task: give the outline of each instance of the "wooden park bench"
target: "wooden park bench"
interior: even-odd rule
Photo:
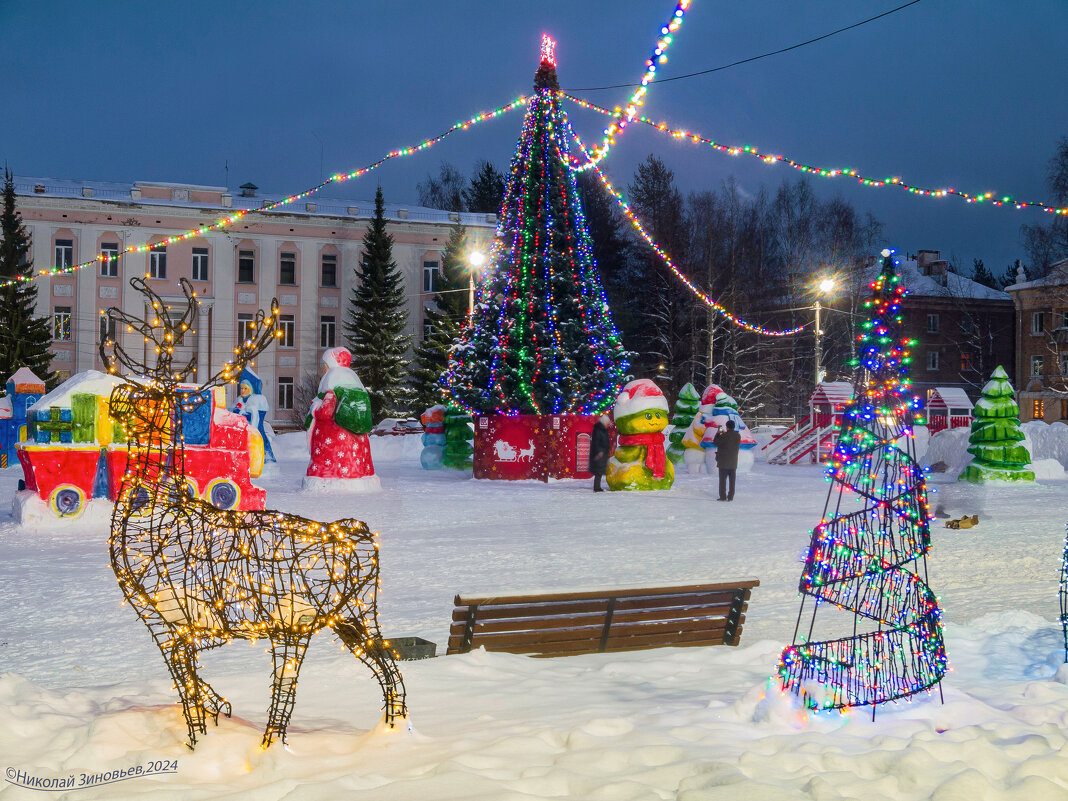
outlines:
[[[760,585],[756,578],[722,583],[655,588],[598,590],[503,596],[456,596],[447,654],[464,653],[479,647],[494,651],[545,656],[559,656],[644,649],[666,646],[738,645],[752,588]]]

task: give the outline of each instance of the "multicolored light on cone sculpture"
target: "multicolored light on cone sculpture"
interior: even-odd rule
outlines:
[[[926,582],[926,555],[930,546],[929,508],[924,472],[916,460],[912,427],[920,405],[906,374],[914,341],[901,336],[901,303],[906,293],[887,250],[881,274],[872,284],[873,296],[866,302],[869,318],[858,337],[859,369],[854,401],[847,407],[828,477],[831,485],[822,519],[813,531],[799,587],[803,600],[792,644],[783,649],[778,670],[782,689],[802,697],[806,706],[816,710],[879,704],[911,695],[939,684],[947,668],[939,601]],[[824,639],[815,637],[817,618],[840,620],[843,612],[852,614],[843,627],[852,634]],[[812,600],[811,614],[806,620],[804,607]]]
[[[594,414],[609,408],[626,380],[626,354],[608,306],[593,255],[592,244],[574,175],[561,159],[568,153],[567,135],[559,106],[554,52],[549,47],[542,58],[506,186],[491,265],[480,283],[471,324],[463,333],[442,381],[453,403],[468,413],[507,415]]]

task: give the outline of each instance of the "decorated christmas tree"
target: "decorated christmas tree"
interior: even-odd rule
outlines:
[[[803,599],[793,642],[783,650],[778,671],[783,689],[801,696],[811,709],[875,705],[910,695],[939,683],[947,668],[939,604],[926,582],[926,555],[930,546],[929,509],[923,469],[917,464],[912,427],[919,404],[906,374],[914,341],[902,336],[900,306],[906,292],[886,252],[882,272],[872,285],[873,295],[865,304],[870,316],[858,337],[859,371],[853,400],[847,408],[828,476],[832,484],[821,521],[813,530],[799,587]],[[820,611],[833,622],[850,612],[840,634],[817,638],[817,618]],[[809,621],[803,621],[805,604],[814,600]]]
[[[667,453],[668,457],[676,464],[682,461],[685,449],[682,440],[699,409],[700,403],[700,397],[692,383],[687,383],[680,391],[675,406],[671,423],[674,428],[669,437],[670,444]]]
[[[973,455],[973,459],[958,479],[976,483],[991,481],[1032,482],[1036,477],[1030,468],[1031,456],[1022,442],[1025,437],[1020,427],[1019,410],[1013,389],[1003,368],[998,365],[981,392],[982,396],[975,406],[968,451]]]
[[[608,307],[598,271],[576,181],[568,167],[569,149],[558,93],[553,41],[545,36],[535,89],[512,162],[498,226],[498,245],[491,268],[480,286],[473,318],[451,358],[444,382],[451,401],[469,413],[508,415],[593,414],[609,409],[627,379],[626,353]]]

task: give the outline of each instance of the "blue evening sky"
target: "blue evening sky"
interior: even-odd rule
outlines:
[[[320,175],[351,170],[530,90],[542,31],[557,38],[560,81],[565,90],[635,81],[673,2],[669,0],[364,2],[22,2],[0,1],[0,68],[5,102],[0,134],[0,155],[19,175],[94,180],[150,180],[223,185],[227,161],[231,188],[250,180],[266,191],[292,194],[318,182]],[[853,168],[873,176],[897,175],[916,185],[1013,194],[1022,199],[1049,200],[1044,176],[1058,140],[1068,135],[1067,2],[1058,0],[925,0],[896,14],[802,49],[706,76],[651,87],[646,114],[728,144],[750,144],[815,165]],[[905,0],[694,0],[660,75],[666,77],[712,67],[803,41],[892,8]],[[997,273],[1022,253],[1019,225],[1049,222],[1044,212],[972,207],[957,199],[923,200],[894,189],[865,189],[849,179],[811,179],[821,197],[840,196],[885,222],[888,243],[902,251],[937,248],[969,267],[976,256]],[[655,152],[673,169],[683,192],[713,186],[734,173],[747,193],[801,176],[792,170],[681,143],[636,125],[603,165],[617,185],[627,184],[638,161]],[[445,159],[469,173],[477,159],[486,157],[505,169],[520,129],[521,111],[455,135],[428,151],[389,163],[368,177],[330,191],[335,196],[366,200],[379,180],[389,202],[417,202],[416,183]],[[568,109],[587,141],[603,127],[602,116]],[[607,106],[623,102],[628,92],[619,89],[579,93]]]

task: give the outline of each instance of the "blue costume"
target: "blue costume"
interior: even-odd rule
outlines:
[[[269,411],[269,406],[267,400],[262,393],[262,381],[256,373],[250,368],[246,367],[242,372],[239,379],[239,395],[232,411],[243,416],[248,420],[251,427],[258,431],[263,439],[265,462],[276,462],[268,435],[265,429],[266,421],[266,416]]]

